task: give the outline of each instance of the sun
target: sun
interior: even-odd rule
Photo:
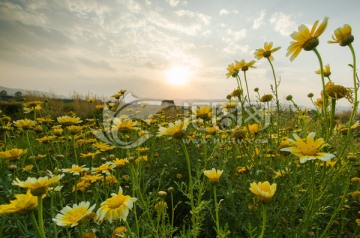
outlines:
[[[169,83],[175,86],[182,86],[186,84],[187,84],[190,74],[190,72],[188,68],[181,66],[173,66],[165,72],[165,77],[168,82]]]

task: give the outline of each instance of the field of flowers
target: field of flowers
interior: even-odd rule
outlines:
[[[273,54],[281,47],[273,48],[272,42],[265,42],[264,48],[255,50],[255,59],[268,61],[274,77],[274,82],[271,86],[272,94],[260,95],[259,89],[249,90],[246,75],[253,70],[256,61],[236,61],[228,66],[227,77],[236,80],[238,87],[231,92],[223,103],[205,102],[184,107],[165,108],[144,103],[124,104],[125,90],[121,90],[112,96],[113,100],[100,104],[90,97],[86,103],[93,109],[89,115],[81,116],[75,112],[68,112],[56,117],[47,100],[24,101],[23,113],[15,118],[2,112],[0,116],[1,129],[0,140],[0,231],[1,237],[243,237],[359,237],[360,215],[360,145],[357,113],[359,80],[356,71],[356,60],[352,43],[354,39],[349,25],[337,28],[330,43],[336,43],[350,49],[349,63],[353,69],[353,88],[348,88],[337,84],[330,79],[330,65],[323,66],[321,56],[315,47],[320,43],[318,38],[326,29],[328,18],[320,22],[316,21],[310,30],[303,24],[291,36],[293,40],[288,49],[289,59],[294,60],[302,50],[314,52],[319,61],[319,82],[323,87],[320,98],[313,100],[314,94],[307,95],[314,105],[311,111],[300,109],[291,96],[286,97],[291,106],[280,105],[278,95],[280,84],[276,77]],[[335,114],[337,100],[348,100],[354,108],[346,121],[339,120]],[[258,100],[249,100],[255,96]]]

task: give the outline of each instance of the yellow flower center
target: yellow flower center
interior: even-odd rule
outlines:
[[[122,206],[123,202],[124,204],[125,198],[123,195],[120,194],[112,198],[111,199],[109,202],[109,208],[114,209],[119,207]]]
[[[82,168],[83,167],[76,166],[78,167],[72,167],[70,170],[70,171],[75,172],[81,172]]]
[[[317,147],[314,146],[316,145],[306,145],[308,144],[305,145],[300,148],[303,155],[307,155],[312,156],[316,155],[318,151]]]

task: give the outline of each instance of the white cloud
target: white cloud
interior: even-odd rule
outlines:
[[[247,30],[245,29],[241,29],[243,30],[235,31],[230,31],[229,29],[228,34],[233,36],[234,38],[234,40],[241,40],[247,37],[246,36]]]
[[[171,7],[176,7],[180,2],[180,0],[167,0],[167,1]]]
[[[259,16],[255,19],[254,19],[252,27],[253,29],[257,29],[261,26],[264,25],[264,18],[266,14],[266,9],[265,11],[264,9],[260,11]]]
[[[182,17],[183,16],[191,18],[195,18],[196,21],[199,21],[206,25],[208,25],[210,23],[211,17],[207,15],[197,12],[190,11],[186,10],[178,10],[180,11],[176,11],[175,14]]]
[[[238,52],[244,53],[244,54],[248,53],[249,49],[249,45],[242,45],[234,43],[229,43],[223,50],[227,53],[235,55],[240,53]]]
[[[275,31],[279,32],[280,34],[285,36],[289,36],[296,27],[296,24],[294,20],[293,19],[293,15],[290,14],[288,15],[282,12],[277,12],[273,14],[270,19],[270,22],[273,26]]]
[[[219,15],[228,15],[230,12],[226,9],[221,9],[219,13]]]

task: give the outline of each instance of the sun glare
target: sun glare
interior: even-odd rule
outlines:
[[[175,86],[181,86],[186,84],[188,80],[189,76],[189,69],[185,67],[177,66],[173,66],[165,72],[165,77],[167,81],[171,84]]]

